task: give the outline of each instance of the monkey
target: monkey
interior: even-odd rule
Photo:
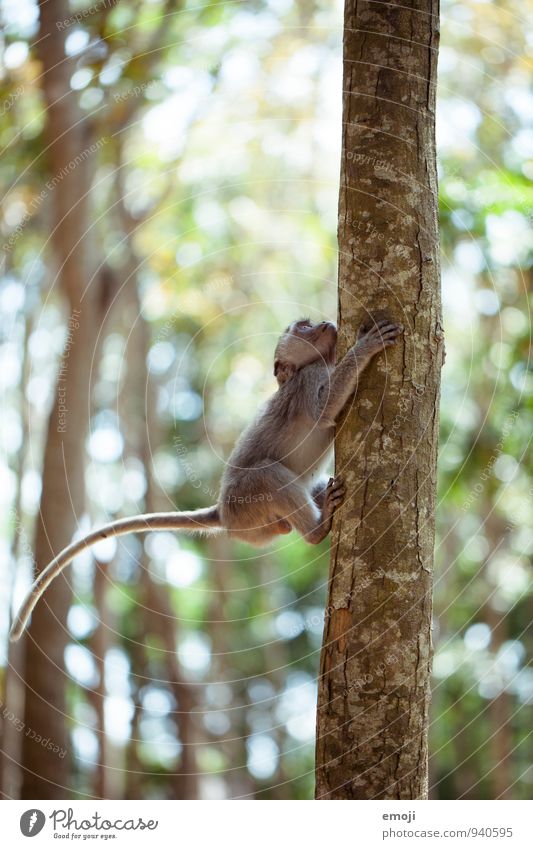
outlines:
[[[191,511],[143,514],[111,522],[67,546],[39,574],[30,588],[14,621],[10,635],[12,642],[19,639],[36,604],[52,581],[77,555],[102,540],[130,533],[169,530],[202,533],[226,532],[229,536],[259,547],[266,545],[277,536],[296,530],[309,544],[319,544],[330,531],[334,512],[345,499],[345,487],[341,477],[324,479],[320,474],[333,445],[336,423],[347,402],[356,391],[360,375],[375,355],[394,344],[404,327],[387,319],[361,326],[354,343],[340,363],[336,364],[337,327],[330,321],[315,322],[305,318],[290,323],[279,339],[274,354],[274,374],[279,387],[237,441],[223,472],[217,505]]]

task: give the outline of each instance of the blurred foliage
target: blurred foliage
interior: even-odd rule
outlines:
[[[87,459],[88,514],[85,525],[143,510],[148,479],[155,481],[159,509],[212,504],[223,464],[241,428],[274,388],[270,362],[279,330],[298,314],[334,317],[336,305],[336,214],[341,123],[341,8],[319,0],[265,0],[207,5],[137,2],[94,5],[65,25],[65,49],[78,60],[70,85],[99,144],[92,155],[94,226],[104,261],[140,292],[141,315],[129,299],[114,313],[95,381]],[[435,674],[431,733],[431,792],[435,798],[530,798],[533,782],[530,730],[533,699],[532,565],[533,473],[530,445],[533,423],[530,321],[533,187],[532,2],[444,2],[440,64],[438,135],[447,360],[443,374],[435,620]],[[313,791],[315,689],[328,567],[327,544],[313,549],[291,536],[265,552],[211,540],[190,540],[164,534],[122,540],[96,553],[107,567],[105,684],[91,647],[100,616],[94,605],[92,557],[79,558],[72,571],[74,601],[68,623],[73,639],[66,652],[76,791],[91,794],[100,753],[92,688],[105,687],[106,764],[119,768],[114,793],[133,793],[124,764],[137,763],[137,795],[172,798],[172,775],[179,772],[183,749],[175,720],[180,707],[169,684],[161,645],[139,592],[143,555],[167,594],[176,619],[176,651],[194,696],[194,744],[202,797],[309,798]],[[49,249],[51,191],[43,153],[44,108],[35,45],[38,12],[32,0],[4,1],[0,86],[3,267],[0,288],[1,433],[4,456],[0,466],[2,577],[0,611],[5,646],[11,595],[18,601],[31,573],[32,529],[39,498],[42,443],[66,326]],[[126,397],[137,380],[141,423],[149,433],[149,469],[132,437]],[[142,319],[149,323],[151,343],[144,376],[134,369],[135,328]],[[143,644],[144,673],[139,672],[139,645]]]

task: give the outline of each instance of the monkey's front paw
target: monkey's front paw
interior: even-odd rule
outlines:
[[[325,497],[325,508],[333,513],[344,501],[346,493],[345,484],[341,477],[330,478],[330,479],[326,488]]]
[[[372,353],[376,353],[394,344],[397,338],[403,331],[403,326],[392,322],[388,319],[383,319],[370,326],[362,326],[359,332],[357,345],[366,348]]]

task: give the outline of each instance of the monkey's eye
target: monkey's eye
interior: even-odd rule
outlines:
[[[300,329],[307,329],[312,327],[312,325],[309,319],[303,319],[299,321],[298,321],[296,326]]]

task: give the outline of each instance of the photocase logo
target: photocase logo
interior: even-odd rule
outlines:
[[[35,809],[30,809],[23,813],[20,819],[20,829],[23,835],[27,837],[32,837],[40,833],[45,824],[46,819],[45,815],[41,810]]]

